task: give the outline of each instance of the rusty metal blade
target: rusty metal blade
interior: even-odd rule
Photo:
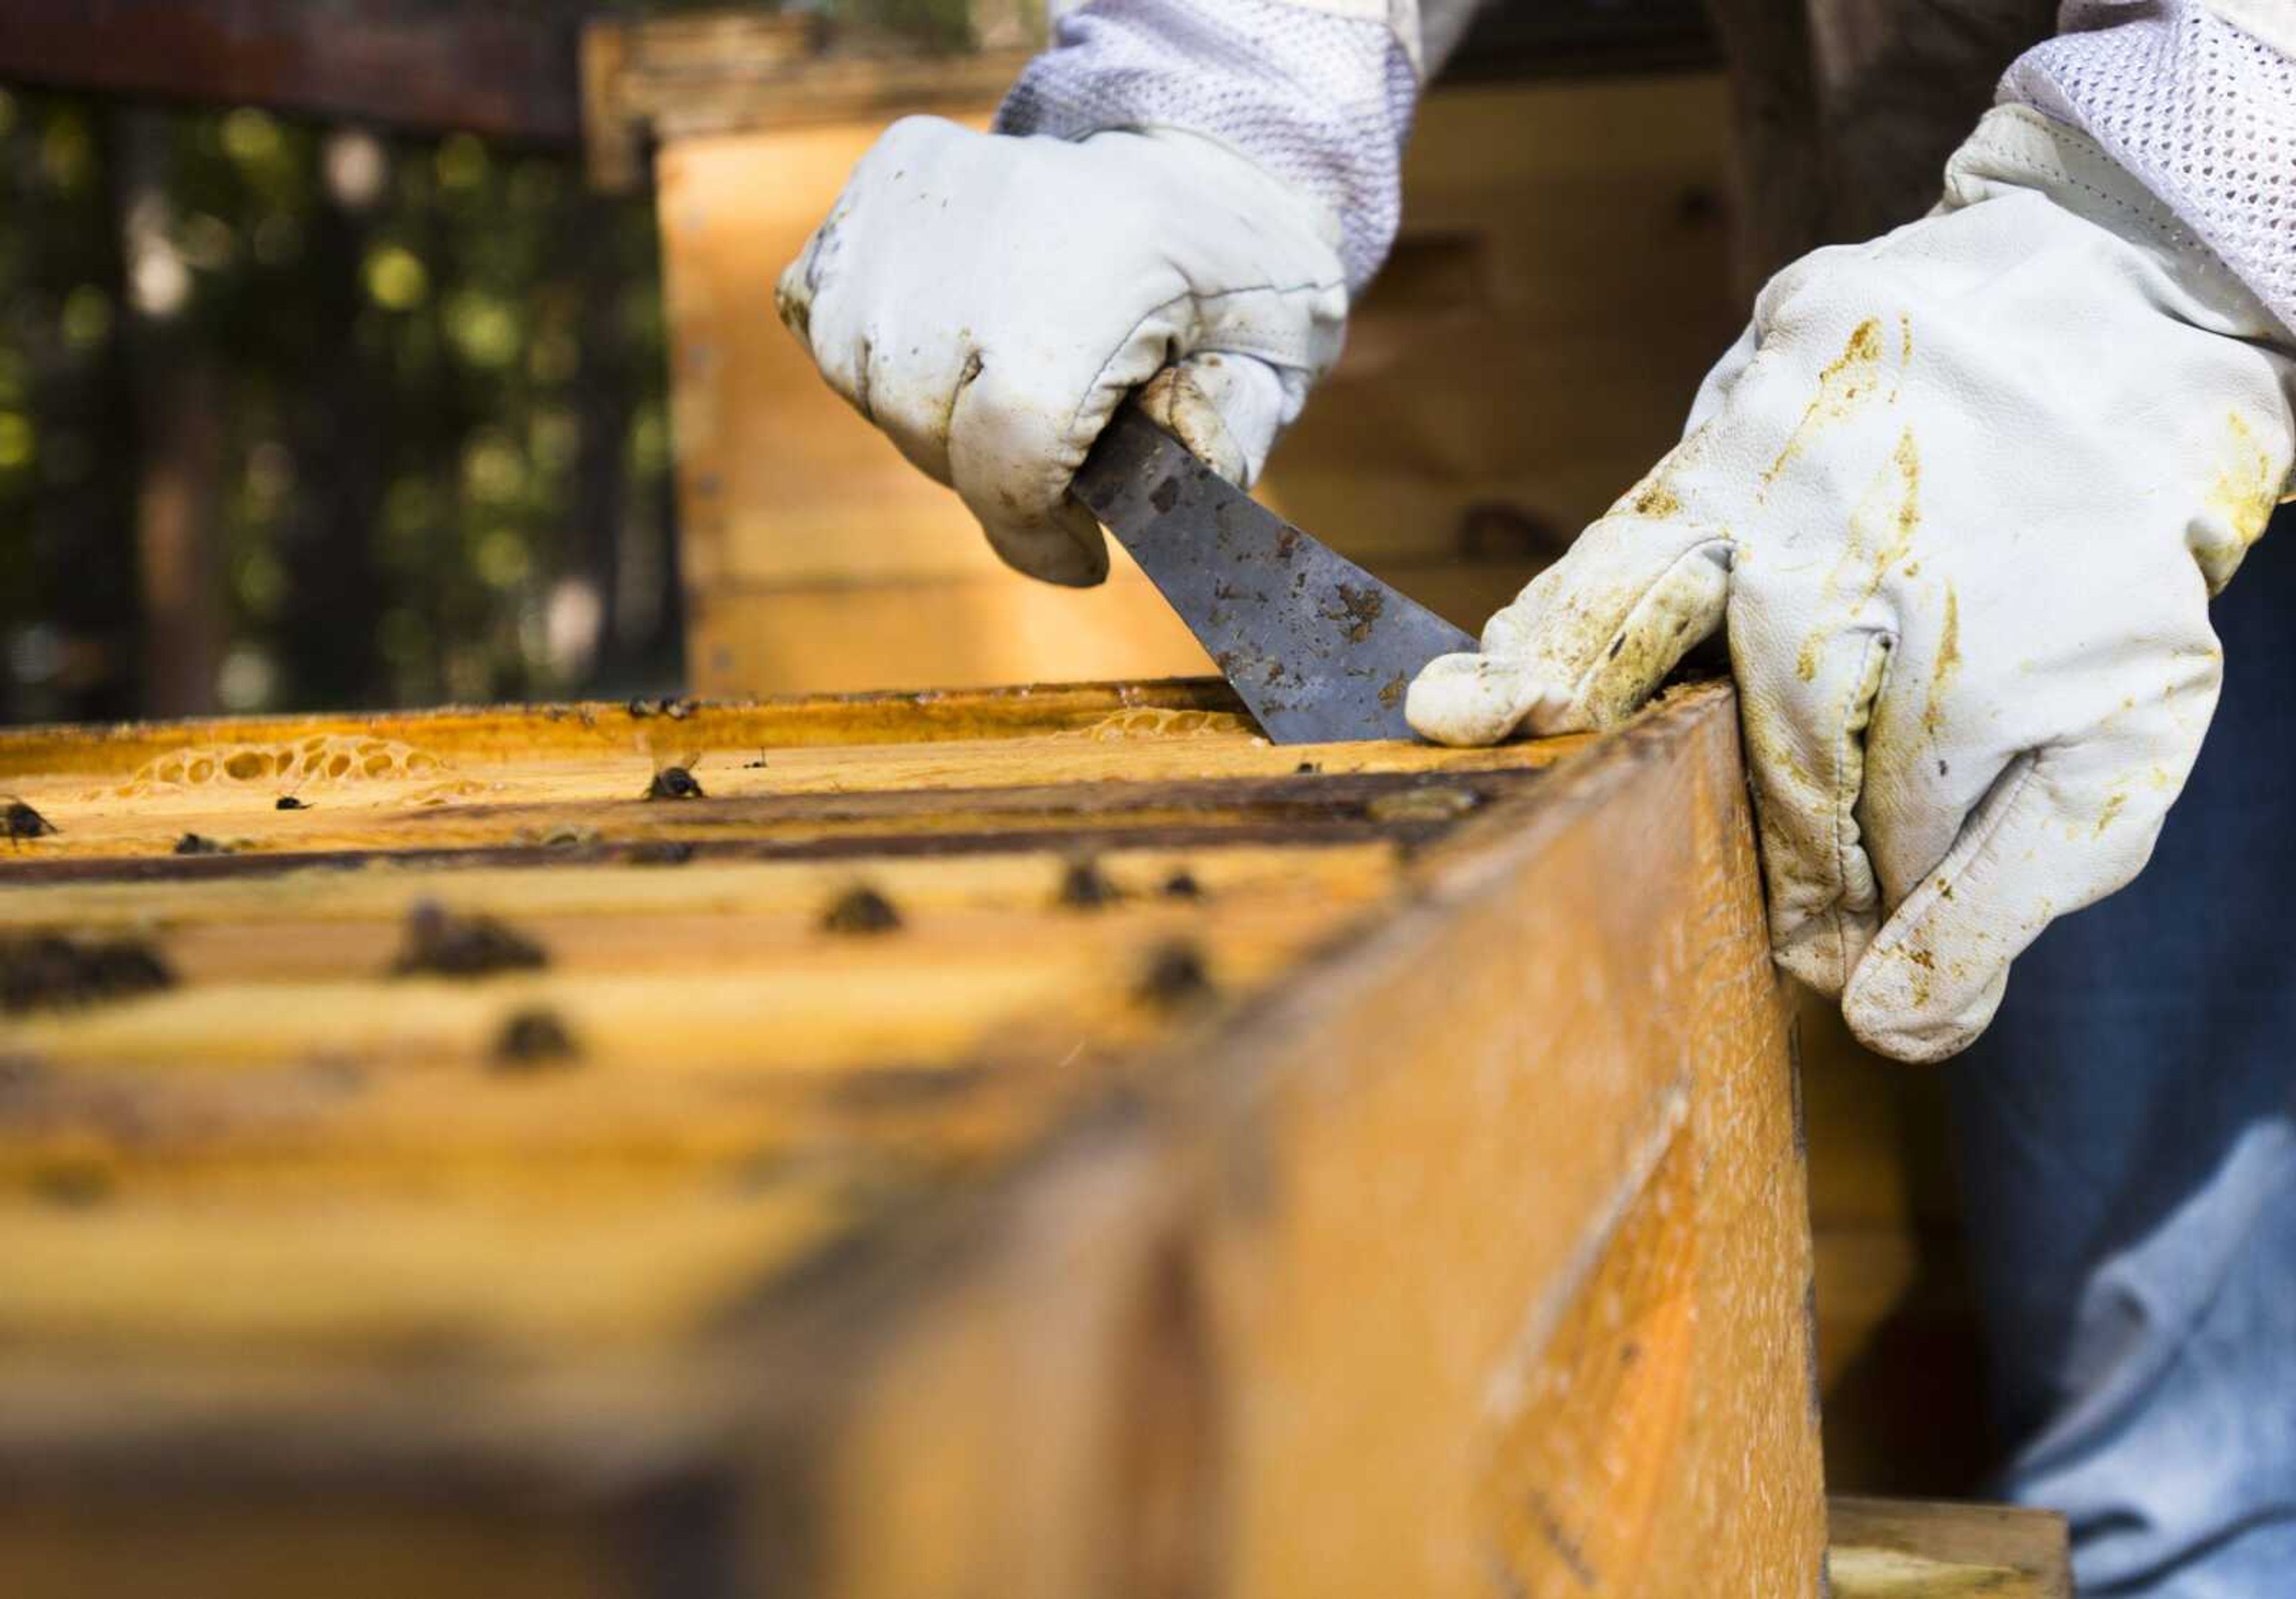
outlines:
[[[1257,504],[1208,469],[1175,439],[1128,403],[1103,432],[1073,485],[1073,492],[1126,546],[1184,619],[1275,742],[1289,743],[1411,738],[1403,712],[1404,693],[1420,668],[1439,655],[1477,649],[1476,640]]]

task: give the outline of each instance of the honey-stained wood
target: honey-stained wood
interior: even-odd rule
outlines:
[[[717,705],[676,702],[0,734],[0,795],[20,806],[0,876],[0,1589],[13,1596],[830,1595],[1815,1594],[1824,1540],[1807,1306],[1811,1267],[1783,1002],[1767,958],[1728,691],[1687,687],[1615,737],[1457,753],[1410,745],[1268,746],[1217,684]]]
[[[2054,1513],[1987,1505],[1839,1496],[1831,1501],[1828,1568],[1835,1599],[2072,1599],[2066,1519]]]
[[[1685,74],[1444,89],[1425,101],[1406,160],[1405,225],[1389,266],[1353,310],[1348,351],[1273,458],[1261,496],[1276,509],[1463,627],[1476,629],[1675,440],[1701,374],[1734,334],[1742,310],[1727,288],[1727,111],[1718,75]],[[955,496],[925,478],[824,385],[802,348],[770,314],[771,279],[799,251],[895,108],[837,122],[666,138],[656,160],[668,300],[690,660],[698,688],[713,694],[808,692],[1208,672],[1198,645],[1120,550],[1107,586],[1084,594],[1034,584],[999,565]],[[910,103],[984,127],[996,94]]]

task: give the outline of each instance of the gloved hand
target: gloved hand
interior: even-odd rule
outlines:
[[[2012,961],[2052,919],[2112,892],[2140,871],[2195,758],[2216,701],[2222,662],[2207,611],[2288,488],[2296,406],[2296,339],[2095,144],[2028,109],[1996,110],[1951,163],[1939,211],[1874,243],[1817,252],[1779,275],[1759,297],[1751,328],[1702,389],[1685,441],[1487,627],[1482,652],[1435,661],[1410,689],[1407,714],[1423,734],[1450,744],[1607,726],[1635,711],[1690,648],[1726,622],[1759,818],[1774,947],[1789,972],[1841,1002],[1850,1027],[1868,1046],[1909,1061],[1944,1058],[1969,1044],[1992,1019]]]
[[[1348,296],[1338,218],[1221,144],[1187,132],[1105,132],[1078,141],[980,135],[932,118],[898,122],[863,159],[829,217],[780,280],[779,309],[836,390],[892,439],[913,464],[958,492],[1009,565],[1053,582],[1086,586],[1103,580],[1109,562],[1102,530],[1067,489],[1098,432],[1128,392],[1169,367],[1144,399],[1158,421],[1221,474],[1247,486],[1341,346]]]

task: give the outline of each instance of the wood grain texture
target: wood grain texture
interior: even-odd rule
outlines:
[[[2065,1518],[2053,1513],[1988,1505],[1837,1496],[1830,1505],[1831,1545],[1828,1562],[1834,1599],[2072,1599]]]
[[[34,0],[0,0],[0,76],[74,90],[272,107],[285,111],[434,132],[461,129],[534,144],[572,146],[581,120],[576,54],[581,7],[572,4],[504,4],[469,0],[233,0],[227,4],[187,4],[179,0],[78,0],[67,6]]]
[[[1239,1448],[1265,1462],[1264,1507],[1238,1557],[1265,1591],[1617,1593],[1806,1592],[1816,1580],[1818,1465],[1805,1316],[1808,1275],[1780,988],[1767,958],[1751,858],[1733,841],[1746,823],[1729,719],[1648,726],[1554,779],[1553,808],[1475,857],[1449,860],[1424,922],[1362,953],[1340,996],[1292,996],[1292,1038],[1246,1085],[1270,1107],[1263,1198],[1230,1221],[1228,1277],[1252,1311],[1240,1349]],[[1652,1328],[1634,1400],[1614,1410],[1560,1393],[1619,1357],[1636,1320]],[[1595,1317],[1604,1351],[1581,1378],[1541,1382],[1539,1361],[1580,1316]],[[1382,1421],[1328,1402],[1357,1370],[1416,1398]],[[1695,1334],[1666,1336],[1685,1315]]]
[[[0,1587],[12,1595],[948,1595],[1455,1593],[1813,1593],[1824,1537],[1806,1302],[1811,1267],[1781,997],[1766,955],[1728,691],[1685,688],[1619,736],[1460,754],[1393,744],[1274,750],[1213,686],[1178,685],[933,697],[223,723],[0,734],[0,780],[58,826],[0,858],[0,959],[42,938],[142,941],[174,974],[172,988],[0,1015]],[[484,977],[397,974],[425,903],[505,926],[545,962]],[[840,902],[865,885],[898,923],[870,937],[834,931]],[[706,797],[638,800],[670,740]],[[566,1054],[507,1049],[514,1025],[538,1013],[563,1033]],[[177,856],[187,830],[234,852]]]

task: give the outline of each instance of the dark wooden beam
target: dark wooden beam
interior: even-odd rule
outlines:
[[[829,24],[809,13],[779,14],[727,8],[689,15],[627,21],[596,20],[586,28],[583,64],[590,176],[594,185],[609,192],[632,192],[644,182],[652,144],[681,138],[951,110],[974,111],[995,104],[1030,57],[1030,44],[937,51],[877,27]],[[1010,0],[971,0],[977,12]]]
[[[1488,0],[1444,70],[1446,82],[1466,83],[1712,68],[1721,60],[1713,29],[1699,0]]]
[[[578,57],[581,0],[0,0],[0,80],[139,96],[261,105],[281,111],[424,131],[459,129],[536,144],[574,147],[582,136]]]
[[[645,21],[609,21],[607,0],[0,0],[0,81],[208,103],[238,103],[421,132],[461,129],[537,145],[572,148],[584,142],[584,20],[594,20],[588,68],[590,155],[606,187],[631,187],[640,176],[646,138],[816,120],[828,112],[893,114],[958,97],[994,96],[1037,40],[1034,0],[971,0],[947,13],[965,19],[966,45],[918,35],[913,5],[889,0],[845,0],[833,29],[817,15],[775,16],[774,4],[730,3],[718,14]],[[1695,0],[1651,0],[1623,11],[1597,0],[1505,0],[1488,9],[1450,66],[1455,80],[1711,64],[1716,50]]]

